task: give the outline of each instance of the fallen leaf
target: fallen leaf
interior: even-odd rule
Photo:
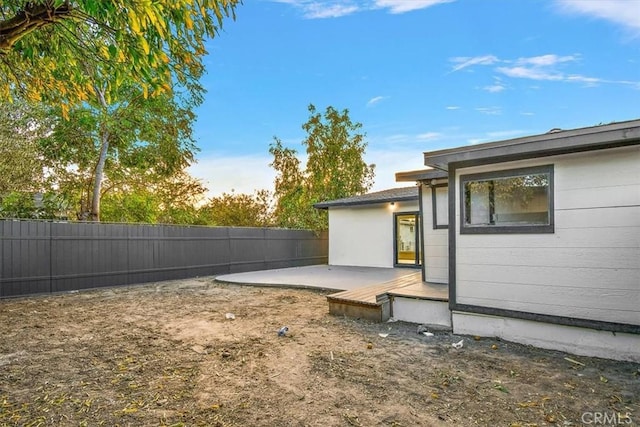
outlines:
[[[494,384],[494,388],[504,393],[509,393],[508,389],[503,386],[504,385],[498,384]]]
[[[568,361],[574,364],[581,366],[585,366],[585,364],[583,363],[568,357],[565,357],[564,360]]]

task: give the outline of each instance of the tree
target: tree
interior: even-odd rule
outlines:
[[[37,143],[38,138],[49,133],[52,125],[42,109],[30,107],[21,100],[17,100],[11,106],[5,101],[0,103],[0,199],[6,194],[12,192],[32,192],[41,190],[43,178],[43,169],[40,161]]]
[[[197,206],[206,191],[200,181],[191,177],[186,171],[182,170],[169,177],[164,177],[153,182],[142,180],[138,182],[128,182],[111,188],[103,196],[103,203],[101,215],[101,221],[114,222],[180,224],[204,224],[199,218]]]
[[[375,165],[368,165],[363,159],[366,147],[365,135],[360,132],[362,124],[351,122],[347,108],[340,112],[329,105],[322,116],[311,103],[308,108],[310,115],[308,121],[301,126],[308,134],[302,143],[305,147],[308,158],[305,170],[301,170],[296,151],[282,146],[281,141],[276,137],[268,150],[275,157],[271,165],[277,172],[275,184],[276,216],[278,224],[285,227],[304,228],[319,230],[326,229],[328,224],[326,211],[320,211],[313,208],[314,203],[366,193],[372,187]]]
[[[246,194],[224,193],[218,197],[211,198],[207,204],[200,209],[200,217],[203,222],[208,225],[222,226],[267,227],[273,225],[273,219],[271,209],[271,193],[265,190],[258,190],[252,195]]]
[[[121,87],[109,104],[97,81],[95,88],[96,98],[69,111],[69,120],[59,119],[51,135],[41,141],[47,167],[55,174],[57,187],[76,203],[78,219],[100,221],[101,201],[104,193],[118,189],[135,189],[157,184],[160,180],[170,178],[181,171],[193,161],[196,148],[192,135],[192,124],[195,117],[192,111],[197,102],[187,95],[179,99],[177,92],[145,97],[142,89],[136,86]]]
[[[270,165],[276,170],[277,174],[275,180],[275,190],[274,194],[276,201],[274,216],[278,225],[291,228],[305,228],[307,224],[302,213],[305,211],[305,180],[303,171],[300,168],[301,161],[296,157],[297,153],[295,150],[283,147],[282,142],[276,137],[274,137],[274,143],[271,144],[269,150],[273,157],[273,161]]]
[[[10,99],[15,92],[22,92],[28,100],[48,99],[59,102],[64,114],[79,101],[84,101],[95,94],[94,80],[85,73],[87,69],[101,68],[113,79],[102,89],[107,100],[120,91],[123,84],[137,84],[147,93],[170,92],[175,83],[187,87],[198,80],[204,70],[202,59],[206,52],[204,44],[207,38],[213,38],[223,23],[225,17],[235,18],[235,8],[242,0],[189,0],[183,1],[165,0],[153,1],[121,0],[116,2],[97,0],[41,0],[37,1],[7,0],[0,5],[0,99]]]

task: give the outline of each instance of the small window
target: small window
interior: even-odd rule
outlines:
[[[432,193],[433,228],[434,229],[448,229],[448,184],[438,184],[431,187]]]
[[[460,176],[461,210],[461,233],[554,233],[553,210],[553,165],[540,167],[493,172],[470,175],[464,175]]]

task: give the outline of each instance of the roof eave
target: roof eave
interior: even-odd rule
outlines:
[[[634,120],[610,125],[586,128],[514,139],[478,145],[424,153],[425,165],[447,171],[449,163],[477,164],[488,163],[493,161],[497,162],[578,152],[628,145],[640,144],[640,120]]]
[[[405,196],[389,198],[381,199],[370,200],[360,201],[342,202],[334,203],[318,203],[313,205],[314,208],[319,209],[326,209],[334,207],[343,207],[362,206],[380,204],[388,203],[392,202],[413,201],[418,201],[418,195],[414,196]]]
[[[447,178],[447,173],[443,171],[435,169],[425,169],[421,170],[418,170],[401,172],[397,172],[395,175],[396,182],[426,181],[426,180]]]

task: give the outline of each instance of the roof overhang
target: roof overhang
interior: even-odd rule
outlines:
[[[563,131],[552,132],[540,135],[519,138],[508,140],[429,152],[424,152],[424,159],[425,165],[447,172],[450,164],[454,163],[460,166],[471,166],[490,163],[495,163],[555,155],[573,153],[640,144],[640,120],[633,120],[613,124]]]
[[[417,187],[413,186],[414,187],[395,188],[339,199],[316,203],[312,206],[317,209],[327,209],[337,207],[344,207],[367,206],[392,202],[415,201],[417,202],[419,198]]]
[[[419,196],[390,197],[384,199],[368,200],[359,201],[341,202],[323,202],[314,204],[313,207],[317,209],[325,209],[337,207],[345,207],[362,206],[380,204],[392,202],[413,201],[417,201]]]
[[[415,170],[413,171],[399,172],[395,174],[395,178],[397,182],[424,181],[435,179],[440,179],[448,177],[447,173],[441,170],[429,168],[430,169]]]

